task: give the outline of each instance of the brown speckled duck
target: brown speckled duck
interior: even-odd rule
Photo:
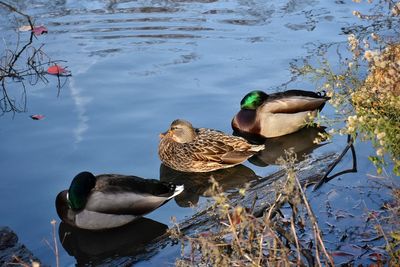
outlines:
[[[268,138],[286,135],[297,131],[304,127],[324,106],[326,101],[331,98],[322,93],[317,93],[309,91],[299,90],[287,90],[287,91],[275,93],[269,95],[262,91],[253,91],[247,94],[241,101],[241,110],[235,116],[232,121],[232,128],[236,131],[240,133],[257,135]]]
[[[178,119],[173,121],[168,131],[160,135],[161,139],[158,151],[160,158],[165,165],[176,170],[186,172],[207,172],[231,167],[243,162],[256,153],[264,148],[264,145],[253,145],[249,143],[243,138],[225,134],[216,130],[204,128],[194,128],[190,122]]]

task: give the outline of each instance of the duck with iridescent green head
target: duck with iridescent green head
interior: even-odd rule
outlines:
[[[126,224],[158,208],[183,191],[183,187],[153,179],[144,179],[139,177],[115,174],[104,174],[95,176],[89,172],[82,172],[74,177],[68,190],[65,190],[59,193],[56,198],[56,210],[61,220],[70,225],[79,228],[91,230],[103,230],[118,227]]]
[[[247,94],[241,101],[241,109],[234,117],[232,121],[232,128],[240,134],[249,134],[256,135],[268,138],[286,135],[297,131],[304,127],[307,123],[311,122],[318,112],[323,108],[325,104],[330,98],[323,93],[317,93],[309,91],[299,90],[287,90],[287,91],[270,94],[269,95],[262,91],[253,91]]]

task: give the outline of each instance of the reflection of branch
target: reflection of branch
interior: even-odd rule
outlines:
[[[2,1],[0,1],[0,5],[3,5],[9,9],[13,12],[15,12],[25,17],[28,21],[31,27],[32,30],[33,28],[33,24],[29,15],[23,13],[14,7]]]
[[[12,70],[14,65],[22,53],[32,42],[34,33],[31,31],[30,39],[28,43],[17,53],[13,54],[14,60],[10,63],[8,72],[12,72],[10,71]],[[13,12],[15,12],[23,16],[27,19],[31,29],[32,30],[33,30],[34,26],[30,17],[30,16],[18,10],[14,7],[2,1],[0,1],[0,5],[4,5],[5,6]]]
[[[272,228],[275,230],[289,242],[289,243],[298,245],[297,248],[297,252],[299,252],[305,257],[307,261],[309,266],[314,266],[315,264],[314,258],[310,250],[311,249],[304,248],[299,242],[298,244],[297,238],[298,238],[295,231],[292,233],[288,231],[285,227],[283,227],[276,222],[276,223],[273,224]]]
[[[317,190],[320,187],[325,183],[331,180],[336,177],[344,174],[349,173],[357,172],[357,160],[353,143],[354,143],[353,137],[349,136],[348,134],[347,141],[347,145],[335,162],[332,164],[326,173],[315,186],[314,185],[313,191]],[[353,162],[353,165],[351,169],[347,169],[339,172],[329,177],[330,176],[328,176],[345,155],[349,149],[351,149]]]
[[[0,108],[3,113],[10,112],[21,112],[26,110],[26,102],[27,98],[26,93],[26,86],[24,81],[24,77],[32,77],[29,81],[29,85],[35,85],[38,81],[42,81],[44,83],[48,83],[43,66],[55,63],[59,61],[52,61],[42,50],[43,45],[36,49],[32,44],[34,35],[34,25],[30,16],[20,11],[16,8],[7,3],[0,1],[0,6],[4,6],[12,12],[14,12],[26,18],[30,26],[31,31],[29,39],[25,45],[20,48],[20,35],[18,32],[17,44],[14,52],[7,48],[4,56],[1,58],[0,67],[0,77],[1,87],[3,95],[0,99]],[[6,83],[7,78],[20,82],[22,89],[22,94],[21,98],[22,106],[17,106],[17,101],[12,98],[7,92]],[[17,64],[23,60],[22,58],[26,59],[26,67],[21,70]],[[59,75],[58,78],[58,96],[60,92],[60,88],[66,83],[61,84]],[[25,51],[26,53],[22,56]]]
[[[5,89],[5,79],[2,79],[1,81],[1,85],[3,89],[2,92],[3,92],[3,96],[0,100],[0,107],[3,111],[4,112],[12,111],[14,112],[18,111],[15,106],[15,101],[11,99],[8,95],[6,90]]]

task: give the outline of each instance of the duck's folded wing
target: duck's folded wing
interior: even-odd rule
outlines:
[[[134,176],[123,175],[113,174],[103,174],[97,176],[97,180],[94,192],[97,191],[108,193],[126,193],[149,194],[159,196],[166,196],[172,195],[175,189],[173,185],[166,183],[160,182],[159,180],[151,179],[145,179],[140,177]]]
[[[236,164],[241,163],[256,153],[253,152],[247,151],[239,151],[241,152],[236,151],[232,151],[227,153],[221,158],[224,163],[231,164]]]
[[[262,107],[262,112],[277,113],[295,113],[315,110],[320,108],[325,103],[327,99],[323,98],[318,98],[307,96],[287,96],[287,97],[268,100]]]
[[[85,209],[98,212],[113,214],[123,214],[142,215],[150,212],[163,204],[174,196],[178,187],[172,184],[161,182],[159,180],[151,179],[145,179],[134,176],[127,176],[111,174],[97,175],[97,180],[96,187],[89,196],[86,204]]]
[[[234,149],[230,146],[225,145],[223,142],[212,140],[203,139],[202,141],[192,145],[190,149],[192,150],[191,156],[193,161],[210,161],[221,162],[221,157],[228,152],[233,150]]]
[[[101,213],[114,214],[124,214],[137,215],[137,216],[146,214],[152,211],[165,203],[170,198],[157,196],[149,194],[142,194],[130,192],[120,193],[115,193],[93,192],[90,196],[85,208],[87,210],[93,211]]]
[[[199,145],[193,147],[193,151],[192,156],[194,161],[210,161],[231,164],[236,164],[242,162],[256,152],[248,150],[252,147],[248,144],[243,144],[242,148],[239,144],[230,144],[222,141],[214,140],[203,140],[207,142],[207,145],[203,146]]]

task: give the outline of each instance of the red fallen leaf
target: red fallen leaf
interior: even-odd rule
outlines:
[[[47,69],[47,73],[49,74],[56,75],[60,75],[68,73],[66,72],[68,71],[64,68],[56,64],[52,66],[51,66]]]
[[[45,116],[40,114],[37,114],[29,116],[34,120],[40,120],[44,118]]]
[[[42,26],[37,26],[39,27],[33,27],[32,31],[36,36],[40,35],[44,33],[48,33],[48,31],[46,27]]]
[[[199,234],[199,235],[203,237],[207,237],[211,236],[210,232],[203,232]]]

